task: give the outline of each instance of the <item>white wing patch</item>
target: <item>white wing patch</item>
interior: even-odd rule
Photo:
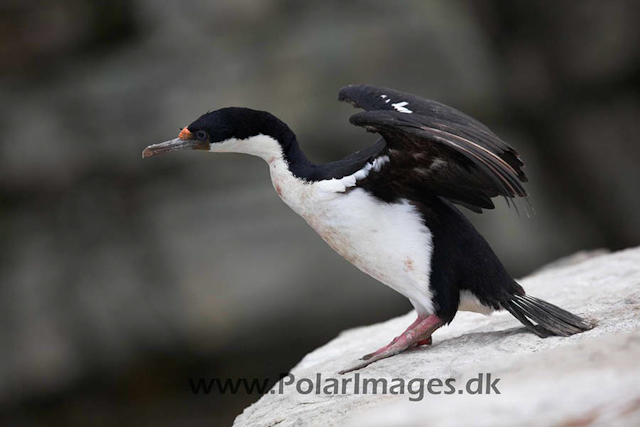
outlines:
[[[366,178],[372,170],[375,172],[379,171],[383,165],[390,161],[390,159],[387,155],[375,158],[372,162],[367,163],[363,168],[350,175],[337,179],[336,178],[320,181],[316,183],[317,188],[319,188],[324,191],[331,192],[345,192],[347,188],[355,186],[357,181]]]
[[[385,164],[390,161],[389,157],[385,155],[374,159],[373,163],[367,165],[365,168],[370,165],[372,166],[368,170],[372,169],[375,171],[379,171],[382,167]]]
[[[402,102],[390,104],[399,112],[404,113],[413,113],[413,111],[407,108],[405,108],[408,104],[408,102],[402,101]]]
[[[429,167],[430,170],[434,170],[439,169],[447,165],[447,163],[444,159],[437,157],[439,158],[433,158],[432,162]]]

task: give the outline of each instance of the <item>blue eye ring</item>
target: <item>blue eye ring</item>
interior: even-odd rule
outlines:
[[[208,136],[207,132],[203,130],[198,130],[195,135],[198,140],[202,141],[207,139],[208,137]]]

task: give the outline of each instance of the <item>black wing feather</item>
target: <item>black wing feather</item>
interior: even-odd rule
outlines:
[[[384,153],[392,160],[377,173],[386,175],[397,182],[401,181],[411,191],[429,191],[477,212],[495,207],[490,199],[499,195],[508,198],[528,196],[522,184],[527,181],[519,154],[480,122],[446,105],[390,89],[361,85],[351,85],[340,90],[339,99],[368,110],[351,116],[350,122],[371,132],[379,133],[386,140],[387,146]]]
[[[338,97],[339,101],[349,102],[356,107],[369,111],[397,111],[392,105],[399,102],[406,102],[411,106],[411,110],[416,114],[438,119],[442,119],[459,124],[469,124],[490,134],[496,136],[484,124],[469,116],[453,108],[439,102],[422,98],[418,96],[402,92],[389,88],[366,85],[351,85],[341,88]]]

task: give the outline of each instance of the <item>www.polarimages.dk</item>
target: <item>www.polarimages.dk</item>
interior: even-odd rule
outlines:
[[[422,401],[425,394],[436,395],[468,394],[473,395],[501,394],[497,386],[501,378],[492,378],[491,373],[480,373],[475,377],[466,381],[463,386],[458,388],[454,378],[441,379],[437,378],[426,379],[422,378],[405,379],[401,378],[362,378],[358,372],[353,377],[337,378],[331,377],[323,378],[321,373],[317,373],[314,378],[297,378],[292,374],[281,374],[277,384],[272,388],[270,379],[246,378],[212,378],[208,379],[202,378],[197,379],[189,378],[189,384],[193,394],[230,394],[234,395],[239,393],[252,394],[282,394],[289,390],[293,390],[301,395],[315,394],[319,395],[376,394],[409,395],[409,401]]]

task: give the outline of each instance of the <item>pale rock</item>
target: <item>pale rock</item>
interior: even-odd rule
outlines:
[[[345,331],[335,339],[307,355],[290,372],[297,379],[308,378],[314,381],[321,373],[324,387],[327,378],[352,379],[358,374],[361,382],[367,378],[386,378],[391,386],[393,378],[414,379],[441,379],[454,378],[457,389],[480,373],[491,373],[492,379],[501,378],[496,385],[501,394],[477,395],[465,394],[436,395],[426,393],[417,401],[420,382],[414,382],[413,394],[353,394],[353,387],[348,387],[345,394],[331,395],[297,392],[294,385],[283,387],[284,392],[267,394],[236,418],[234,426],[375,426],[536,425],[640,425],[640,247],[606,255],[597,252],[595,257],[579,257],[555,267],[545,269],[520,281],[527,292],[599,323],[593,330],[566,338],[554,337],[542,339],[526,331],[518,321],[505,312],[488,316],[460,312],[450,326],[442,328],[434,334],[432,346],[415,349],[342,376],[336,373],[361,356],[385,344],[413,321],[415,314],[411,313],[380,324]]]

